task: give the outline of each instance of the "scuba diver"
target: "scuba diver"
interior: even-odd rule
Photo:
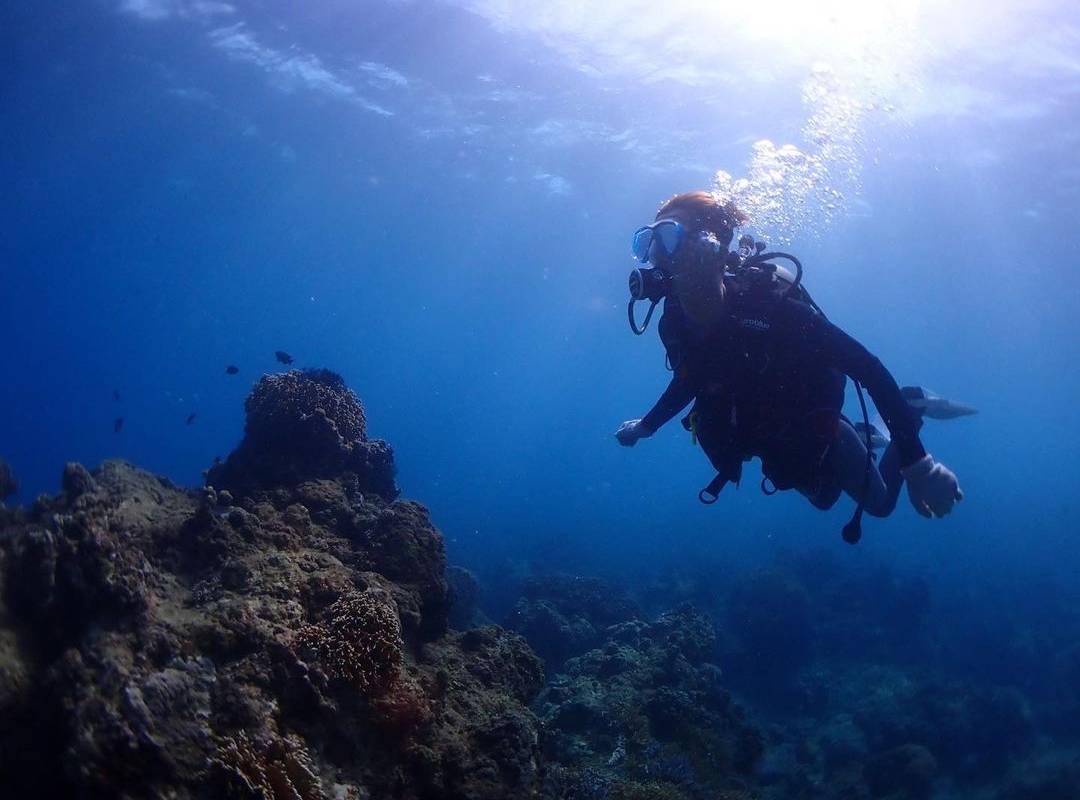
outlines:
[[[927,453],[919,437],[923,415],[943,419],[976,412],[972,408],[946,400],[917,387],[900,388],[888,370],[865,347],[830,322],[802,285],[802,265],[793,255],[765,251],[765,244],[743,235],[737,250],[729,252],[735,229],[748,220],[731,202],[722,202],[710,192],[698,191],[674,196],[659,209],[654,222],[639,229],[633,236],[633,254],[643,265],[630,274],[629,323],[635,334],[644,333],[660,299],[665,305],[658,327],[672,379],[654,407],[643,417],[622,423],[615,435],[621,445],[630,446],[651,435],[693,402],[683,425],[703,449],[718,474],[698,496],[703,503],[714,503],[725,483],[740,481],[743,461],[761,458],[764,492],[797,488],[817,509],[830,509],[844,492],[859,504],[843,535],[851,544],[860,540],[862,511],[881,518],[893,512],[902,484],[906,481],[911,502],[923,517],[944,517],[963,496],[954,473]],[[888,441],[869,421],[861,387],[865,386],[892,436],[876,465],[874,450]],[[842,413],[847,376],[854,380],[863,415],[862,425],[850,422]],[[634,303],[651,302],[642,324],[637,323]],[[791,261],[795,274],[772,261]]]

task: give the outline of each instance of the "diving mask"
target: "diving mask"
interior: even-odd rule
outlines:
[[[686,227],[674,219],[662,219],[649,225],[644,226],[635,231],[632,240],[632,253],[637,260],[642,263],[649,263],[654,257],[654,246],[658,248],[662,254],[672,258],[685,241],[687,237]]]

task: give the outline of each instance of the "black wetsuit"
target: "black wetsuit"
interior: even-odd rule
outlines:
[[[696,336],[674,298],[668,299],[658,328],[674,373],[669,386],[641,422],[654,432],[695,400],[689,423],[717,471],[727,480],[738,481],[742,462],[755,455],[762,459],[764,473],[779,490],[794,487],[813,493],[829,476],[823,473],[825,457],[840,424],[847,375],[859,381],[868,391],[890,431],[902,467],[926,455],[918,435],[919,421],[904,399],[895,380],[876,357],[805,302],[781,297],[777,290],[743,289],[738,282],[728,281],[725,302],[726,317],[715,331],[704,337]]]

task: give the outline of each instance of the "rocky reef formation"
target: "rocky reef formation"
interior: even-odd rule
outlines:
[[[1052,604],[1036,603],[1026,626],[1011,625],[1020,597],[1004,604],[1010,612],[988,616],[987,599],[1001,596],[999,588],[981,587],[970,609],[944,608],[921,576],[905,576],[883,564],[842,565],[836,557],[820,552],[783,556],[771,568],[752,571],[732,580],[712,611],[722,621],[718,658],[727,668],[727,686],[753,710],[752,719],[764,734],[765,755],[755,781],[765,800],[796,798],[828,800],[917,800],[971,797],[1004,800],[1073,796],[1060,789],[1076,776],[1080,741],[1076,724],[1055,723],[1074,710],[1069,650],[1043,641],[1053,629],[1060,643],[1074,640],[1078,625],[1075,605],[1061,599]],[[978,672],[948,662],[961,650]],[[1048,743],[1073,742],[1051,758],[1045,757]],[[993,640],[980,627],[992,619]]]
[[[241,496],[253,491],[295,486],[302,481],[354,475],[365,492],[372,492],[389,501],[399,494],[394,479],[393,453],[385,441],[368,439],[364,411],[357,397],[337,374],[325,369],[310,369],[263,376],[245,402],[246,422],[244,439],[223,464],[215,465],[207,474],[208,484]]]
[[[0,459],[0,504],[18,491],[18,484],[14,472],[7,463]]]
[[[1026,581],[1013,591],[963,586],[944,599],[919,578],[812,554],[786,555],[765,569],[721,573],[716,563],[681,564],[657,581],[627,580],[636,596],[606,581],[570,575],[507,576],[497,616],[513,607],[503,627],[488,624],[479,583],[469,570],[447,566],[443,540],[422,505],[398,498],[390,446],[369,437],[361,403],[333,373],[294,371],[261,379],[248,400],[245,438],[226,461],[210,469],[206,488],[186,490],[121,462],[107,462],[93,471],[67,464],[60,494],[19,510],[0,507],[0,796],[292,800],[521,798],[571,800],[1072,800],[1080,782],[1080,600]],[[0,464],[0,492],[13,481]]]
[[[3,796],[228,798],[494,798],[538,796],[541,785],[540,725],[527,706],[543,686],[542,665],[520,636],[494,626],[448,632],[449,603],[443,542],[423,507],[397,498],[389,446],[367,438],[364,414],[355,396],[333,374],[292,372],[261,380],[249,399],[245,439],[225,463],[212,468],[205,490],[185,490],[121,462],[107,462],[92,472],[74,463],[64,469],[63,492],[10,519],[0,536],[0,789]]]
[[[716,647],[712,621],[688,605],[660,615],[653,623],[633,619],[607,627],[602,646],[569,660],[536,701],[535,707],[550,732],[547,744],[549,758],[560,765],[549,776],[549,784],[561,787],[555,795],[568,797],[715,798],[747,791],[763,752],[762,738],[722,685],[720,669],[711,662]]]
[[[505,621],[505,626],[524,635],[534,650],[543,658],[549,669],[558,669],[569,656],[583,653],[602,643],[604,630],[611,625],[640,617],[642,612],[622,589],[598,578],[572,575],[540,575],[527,578],[522,587],[522,595]]]

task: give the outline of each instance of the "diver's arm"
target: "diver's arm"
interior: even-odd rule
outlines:
[[[652,435],[688,405],[693,399],[695,395],[683,346],[685,335],[685,322],[682,310],[678,303],[670,298],[665,301],[664,312],[658,324],[658,334],[664,346],[668,363],[673,367],[671,381],[655,405],[640,421],[646,435]]]
[[[677,371],[673,376],[668,386],[652,409],[641,419],[641,423],[650,435],[669,421],[688,405],[694,399],[694,390],[686,376]]]
[[[808,322],[804,329],[811,343],[816,343],[826,360],[865,387],[887,426],[898,451],[902,468],[907,468],[927,455],[919,437],[916,418],[902,395],[894,378],[881,362],[861,344],[822,316],[816,315],[807,308]]]

